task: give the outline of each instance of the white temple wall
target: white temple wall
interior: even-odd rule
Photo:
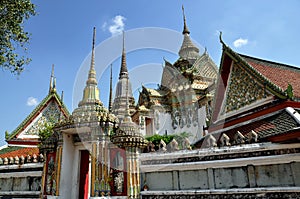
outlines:
[[[60,194],[59,198],[64,199],[70,199],[75,198],[77,197],[72,197],[73,191],[71,191],[75,189],[71,189],[73,185],[72,181],[74,176],[73,167],[74,169],[74,152],[75,148],[73,144],[73,140],[71,135],[63,134],[63,145],[62,158],[61,167],[60,186]]]
[[[159,123],[158,128],[157,128],[153,131],[157,134],[164,135],[167,133],[168,135],[173,134],[174,134],[174,130],[172,126],[172,123],[171,114],[167,113],[159,113]]]
[[[146,126],[145,117],[143,116],[139,116],[140,126],[139,125],[140,129],[140,133],[144,136],[146,136]]]
[[[203,127],[206,127],[206,110],[205,106],[203,106],[197,110],[198,112],[198,119],[197,124],[196,126],[192,125],[188,128],[185,124],[182,129],[179,125],[176,129],[173,128],[171,114],[169,113],[165,113],[153,114],[157,117],[158,115],[158,118],[154,118],[153,121],[153,134],[157,134],[164,135],[167,133],[168,135],[175,134],[179,134],[185,132],[186,132],[192,135],[189,138],[190,142],[193,143],[199,140],[203,135]],[[144,135],[147,133],[143,134]]]

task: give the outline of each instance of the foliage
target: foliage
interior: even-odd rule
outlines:
[[[36,15],[35,9],[35,5],[31,3],[31,0],[1,0],[0,3],[0,66],[5,69],[8,70],[14,74],[20,74],[24,69],[24,65],[27,65],[30,61],[30,59],[20,55],[19,53],[23,51],[26,53],[27,49],[25,46],[29,42],[30,36],[28,32],[24,31],[24,20],[28,20],[32,16]]]
[[[174,138],[178,143],[180,148],[182,148],[182,144],[185,138],[187,138],[192,134],[185,132],[183,132],[181,133],[169,135],[162,135],[156,134],[152,136],[146,138],[146,140],[151,141],[157,148],[158,144],[159,146],[160,140],[162,140],[168,145]]]
[[[167,144],[169,144],[172,140],[174,137],[174,135],[162,135],[156,134],[154,135],[146,138],[146,141],[147,139],[150,143],[151,142],[156,146],[158,146],[160,142],[160,140],[162,140]]]
[[[294,95],[293,92],[293,88],[291,84],[288,84],[288,86],[286,90],[285,91],[289,99],[292,99]]]
[[[41,142],[43,142],[49,138],[53,133],[53,131],[54,123],[50,122],[45,122],[43,126],[39,128],[39,135]]]

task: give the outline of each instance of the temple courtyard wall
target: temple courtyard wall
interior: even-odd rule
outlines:
[[[43,162],[39,163],[30,163],[19,165],[21,164],[15,164],[11,163],[8,165],[0,165],[0,199],[28,198],[40,198],[42,172],[43,168]]]
[[[187,151],[168,152],[158,153],[159,152],[141,154],[140,160],[141,164],[142,179],[141,181],[144,188],[141,193],[142,199],[161,199],[166,198],[170,199],[177,198],[189,199],[196,198],[291,198],[300,198],[300,144],[284,144],[256,143],[236,146],[216,148],[210,148]]]

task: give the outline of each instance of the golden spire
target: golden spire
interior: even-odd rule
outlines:
[[[97,86],[96,74],[95,67],[95,43],[96,33],[96,29],[94,26],[93,32],[92,49],[91,62],[89,71],[88,76],[88,80],[86,81],[86,85],[84,89],[83,98],[79,105],[80,106],[85,103],[99,103],[100,101],[99,94],[99,90]]]
[[[90,67],[87,83],[88,84],[86,85],[91,84],[97,85],[96,77],[95,64],[95,44],[96,32],[96,28],[94,27],[93,29],[93,33],[92,48],[91,62]]]
[[[185,34],[190,34],[190,32],[187,27],[185,14],[184,10],[184,6],[182,5],[183,18],[184,22],[184,28],[182,33]]]

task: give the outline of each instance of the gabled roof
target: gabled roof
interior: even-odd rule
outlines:
[[[240,114],[251,109],[256,108],[267,103],[271,103],[276,100],[297,100],[298,96],[300,96],[300,84],[296,84],[300,79],[300,69],[295,67],[260,59],[236,53],[222,41],[221,36],[220,38],[223,48],[223,49],[220,67],[219,71],[220,75],[218,81],[214,105],[213,122],[216,122],[234,115]],[[289,96],[287,90],[289,83],[293,90],[295,98]]]
[[[12,133],[6,135],[6,138],[7,142],[14,141],[18,138],[18,136],[25,128],[29,126],[38,115],[52,102],[54,102],[58,105],[60,113],[63,114],[61,117],[67,117],[70,115],[66,107],[58,95],[55,90],[51,90],[49,93],[39,104],[21,123]],[[59,119],[61,118],[56,118]]]
[[[273,83],[283,90],[285,90],[288,86],[288,84],[291,84],[293,89],[294,97],[300,99],[300,68],[280,63],[278,63],[261,59],[252,57],[245,55],[239,54],[245,61]]]
[[[216,79],[218,74],[218,69],[216,65],[207,52],[206,48],[205,51],[195,62],[192,66],[191,68],[187,69],[186,73],[193,73],[194,76],[199,76],[205,78],[209,78]]]

